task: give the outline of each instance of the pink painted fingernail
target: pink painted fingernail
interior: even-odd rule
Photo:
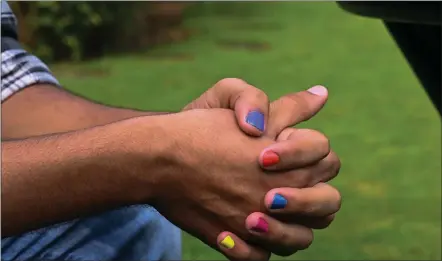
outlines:
[[[326,96],[328,92],[326,88],[323,86],[318,85],[318,86],[311,87],[311,88],[307,90],[309,92],[315,95],[322,96]]]
[[[268,222],[264,219],[260,217],[259,219],[258,217],[257,223],[250,229],[256,232],[263,233],[267,233],[268,231]]]

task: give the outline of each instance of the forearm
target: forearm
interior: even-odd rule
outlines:
[[[33,136],[71,131],[103,125],[134,117],[167,114],[167,112],[151,112],[129,109],[112,107],[96,103],[75,95],[59,88],[45,84],[41,84],[29,87],[16,94],[2,104],[2,140],[18,139]]]
[[[156,172],[161,170],[159,157],[162,145],[154,141],[162,139],[153,119],[143,128],[134,127],[133,121],[145,120],[140,118],[128,120],[116,123],[84,130],[43,137],[30,138],[25,140],[2,142],[2,237],[10,236],[52,224],[81,217],[132,204],[148,203],[153,191]],[[144,137],[152,137],[144,144],[136,144],[142,147],[143,155],[149,155],[142,159],[143,164],[142,168],[145,175],[138,175],[139,164],[137,165],[139,154],[132,138],[144,132]]]
[[[36,57],[25,51],[18,43],[15,18],[5,0],[1,0],[2,12],[1,16],[2,28],[1,47],[2,155],[2,238],[59,222],[131,204],[148,203],[153,192],[158,187],[150,182],[164,166],[159,166],[158,153],[167,141],[161,134],[161,129],[155,123],[157,117],[144,117],[121,121],[120,120],[139,116],[157,114],[125,109],[112,108],[89,101],[61,89],[58,82],[44,63]],[[148,118],[146,125],[140,128],[132,124],[144,118]],[[140,149],[143,155],[140,161]]]
[[[59,83],[45,63],[25,50],[20,46],[17,35],[16,20],[6,1],[1,0],[2,10],[1,18],[2,26],[1,70],[2,130],[2,141],[54,133],[59,133],[102,125],[128,118],[146,115],[152,115],[161,113],[143,112],[129,109],[111,108],[77,96],[61,89]]]

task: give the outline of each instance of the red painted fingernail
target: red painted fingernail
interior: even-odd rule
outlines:
[[[269,151],[264,152],[264,153],[262,156],[262,164],[264,167],[268,167],[276,164],[279,163],[280,159],[278,155],[274,152],[269,150]]]
[[[257,222],[256,225],[250,229],[256,232],[263,233],[267,233],[268,231],[268,225],[267,221],[260,217]]]

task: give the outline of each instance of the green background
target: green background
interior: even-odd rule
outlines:
[[[272,99],[288,93],[305,89],[318,83],[329,87],[330,96],[328,104],[318,116],[304,125],[322,131],[330,138],[333,147],[343,160],[341,174],[332,183],[342,191],[343,206],[332,227],[315,233],[315,241],[309,249],[286,259],[294,260],[379,259],[399,260],[412,259],[441,259],[441,129],[439,117],[402,55],[380,21],[347,14],[331,2],[274,2],[224,3],[206,2],[192,9],[184,22],[192,32],[191,38],[184,42],[160,47],[137,54],[114,56],[77,64],[69,63],[57,64],[52,67],[56,75],[67,88],[100,102],[115,105],[154,110],[176,111],[198,96],[218,80],[225,77],[239,77],[266,91]],[[216,260],[224,258],[192,237],[184,235],[184,260]]]

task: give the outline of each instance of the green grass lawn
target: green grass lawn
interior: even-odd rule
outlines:
[[[342,159],[341,175],[332,183],[343,192],[343,208],[330,228],[316,233],[315,243],[307,250],[287,259],[295,260],[378,259],[400,260],[409,259],[441,259],[441,129],[439,116],[380,21],[349,15],[330,2],[219,3],[207,2],[192,10],[185,24],[194,33],[187,42],[163,47],[140,54],[106,58],[78,65],[56,65],[53,70],[66,87],[95,100],[109,104],[143,109],[175,111],[196,97],[218,80],[225,77],[239,77],[266,91],[272,99],[287,93],[302,90],[316,84],[328,86],[330,93],[329,103],[317,117],[304,125],[324,132],[330,137],[332,145]],[[184,235],[184,260],[215,260],[224,258],[190,236]]]

